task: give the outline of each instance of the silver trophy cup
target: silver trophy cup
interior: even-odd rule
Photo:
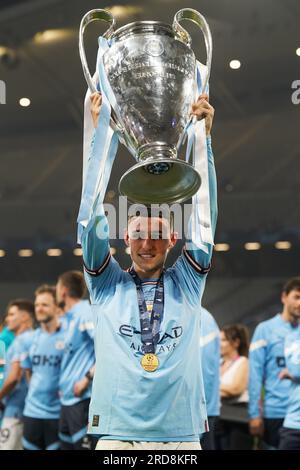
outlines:
[[[106,10],[97,9],[89,12],[82,18],[79,37],[79,51],[85,77],[91,92],[97,91],[88,68],[83,41],[84,30],[89,23],[96,20],[101,20],[109,23],[109,27],[103,36],[110,41],[110,46],[103,56],[104,69],[118,106],[118,110],[113,110],[111,124],[118,133],[120,141],[125,144],[138,162],[121,177],[118,190],[131,201],[148,205],[153,204],[183,202],[195,194],[201,185],[200,175],[192,165],[178,157],[185,137],[185,131],[191,119],[191,107],[197,96],[196,69],[196,58],[191,46],[190,34],[179,24],[183,20],[189,20],[197,24],[203,32],[207,54],[207,72],[201,88],[206,89],[210,73],[212,50],[212,41],[209,27],[203,16],[195,10],[189,9],[180,10],[174,17],[173,25],[154,21],[138,21],[115,30],[115,18]]]

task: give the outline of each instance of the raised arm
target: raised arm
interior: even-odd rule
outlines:
[[[91,208],[91,216],[81,236],[81,240],[85,270],[85,279],[90,295],[90,299],[92,303],[100,303],[103,299],[114,295],[116,283],[118,283],[123,272],[118,263],[110,254],[109,237],[109,224],[104,210],[103,197],[98,194]],[[94,156],[95,147],[97,142],[98,149],[101,142],[101,123],[102,113],[100,112],[101,102],[101,98],[97,92],[91,96],[91,111],[94,125],[96,129],[90,148],[90,155]],[[108,165],[101,176],[106,179],[110,170]]]
[[[192,241],[192,226],[193,216],[189,219],[188,233],[186,237],[186,243],[182,255],[178,258],[173,267],[173,272],[184,286],[184,287],[189,294],[189,298],[198,303],[199,299],[202,295],[205,284],[205,276],[208,272],[210,268],[210,264],[213,248],[213,243],[202,243],[200,246],[198,241],[196,246]],[[193,112],[198,118],[205,117],[206,139],[208,154],[208,171],[209,193],[207,196],[210,200],[210,205],[212,229],[212,235],[214,235],[217,218],[217,191],[216,176],[213,155],[211,147],[211,140],[210,133],[212,125],[214,113],[214,108],[209,104],[207,95],[201,95],[193,107]],[[199,233],[200,229],[199,223],[196,221],[194,230]],[[193,213],[195,208],[193,206]]]
[[[208,95],[204,94],[199,97],[197,102],[193,105],[192,112],[198,119],[205,118],[206,138],[208,161],[209,198],[210,202],[210,212],[213,236],[214,236],[217,222],[217,185],[216,174],[211,142],[211,132],[215,110],[214,109],[209,102]],[[191,263],[196,262],[195,266],[196,270],[198,265],[204,269],[209,268],[213,249],[213,244],[203,243],[203,247],[194,245],[191,240],[192,226],[192,220],[190,219],[189,223],[187,241],[186,239],[185,253],[188,259]],[[200,230],[200,226],[196,226],[195,229]]]
[[[211,141],[211,137],[209,134],[207,137],[208,163],[209,193],[210,205],[210,210],[212,229],[213,237],[216,229],[218,208],[217,207],[217,185],[216,174],[212,149]],[[204,268],[209,268],[213,250],[213,244],[204,243],[202,248],[197,246],[192,243],[191,238],[191,233],[192,229],[191,224],[192,222],[190,218],[188,231],[189,235],[186,242],[186,254],[191,257],[197,264]],[[196,230],[199,230],[199,227],[196,227]]]
[[[96,199],[93,208],[91,220],[89,222],[82,235],[82,241],[83,259],[87,272],[91,271],[91,274],[93,274],[102,268],[109,256],[110,251],[109,244],[109,228],[107,219],[104,210],[103,204]],[[91,94],[91,112],[95,129],[97,128],[102,100],[101,94],[97,93]],[[95,144],[93,139],[91,147]]]

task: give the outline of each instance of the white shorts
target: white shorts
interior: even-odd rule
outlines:
[[[154,442],[138,441],[140,442],[131,441],[105,440],[99,439],[95,450],[116,450],[134,450],[170,450],[191,451],[201,450],[200,442]]]
[[[22,450],[23,423],[20,419],[7,417],[3,418],[0,431],[0,450]]]

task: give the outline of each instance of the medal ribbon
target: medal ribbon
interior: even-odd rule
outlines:
[[[163,272],[161,275],[156,286],[151,317],[150,319],[147,308],[141,281],[134,269],[132,267],[129,271],[136,285],[138,301],[141,329],[142,352],[145,354],[154,354],[159,337],[159,327],[163,319],[164,303],[164,295]]]

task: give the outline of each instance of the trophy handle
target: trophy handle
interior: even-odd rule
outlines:
[[[180,10],[175,14],[173,22],[173,28],[178,37],[190,47],[191,45],[191,38],[189,34],[179,23],[183,20],[188,20],[198,25],[202,32],[204,36],[206,48],[207,56],[206,66],[207,68],[207,74],[204,82],[202,88],[203,92],[206,88],[209,80],[211,67],[212,57],[212,37],[210,29],[208,24],[206,20],[200,13],[193,9],[185,8]]]
[[[83,36],[84,36],[85,29],[91,22],[99,20],[109,23],[109,26],[103,35],[107,39],[111,38],[114,32],[116,21],[113,15],[109,11],[102,9],[95,9],[86,13],[83,17],[80,24],[79,35],[79,53],[82,65],[84,75],[88,86],[92,94],[93,93],[98,92],[91,75],[88,66],[85,52]],[[122,128],[118,123],[117,117],[113,109],[112,110],[110,124],[113,129],[118,132],[121,142],[123,142],[123,136],[124,132]]]
[[[88,66],[85,51],[83,37],[87,25],[94,21],[99,20],[109,23],[110,25],[106,31],[103,35],[106,38],[110,38],[114,31],[115,23],[115,19],[111,13],[105,10],[101,9],[95,9],[86,13],[83,17],[80,24],[79,37],[79,52],[82,65],[83,71],[86,81],[91,93],[94,93],[98,91],[92,79]]]

